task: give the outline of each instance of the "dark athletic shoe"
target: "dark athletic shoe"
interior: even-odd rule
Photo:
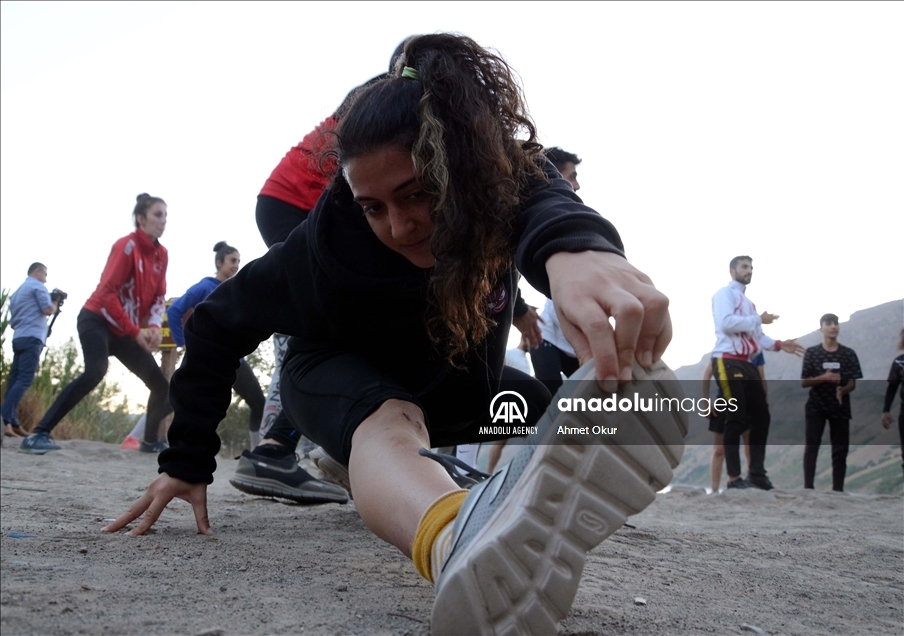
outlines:
[[[774,489],[773,485],[767,476],[758,476],[748,475],[746,479],[750,486],[764,490],[768,491]]]
[[[433,636],[468,634],[556,634],[558,621],[567,616],[578,588],[587,552],[624,525],[626,518],[643,510],[670,481],[683,453],[688,420],[684,414],[658,411],[641,413],[559,413],[552,407],[538,422],[538,431],[507,465],[487,480],[474,485],[460,509],[453,527],[452,550],[436,583],[436,595],[430,629]],[[620,391],[625,395],[637,394],[642,398],[684,398],[674,374],[661,362],[648,372],[635,365],[634,381]],[[595,367],[592,362],[581,367],[571,378],[580,382],[565,382],[551,401],[554,408],[562,397],[607,399],[595,381]],[[557,434],[560,425],[572,428],[597,425],[618,427],[618,432],[589,445],[587,435]]]
[[[141,440],[138,447],[139,452],[146,453],[151,453],[158,454],[168,448],[167,444],[161,440],[157,440],[155,443],[151,444],[143,440]]]
[[[37,433],[24,438],[20,446],[20,451],[35,454],[44,454],[50,451],[60,450],[62,448],[53,442],[47,433]]]
[[[742,479],[727,482],[727,489],[748,489],[754,486],[746,479]]]
[[[240,458],[234,476],[229,480],[232,485],[243,492],[254,495],[287,499],[300,503],[348,503],[348,498],[345,489],[340,486],[316,479],[299,466],[294,454],[282,459],[266,457],[244,450]]]

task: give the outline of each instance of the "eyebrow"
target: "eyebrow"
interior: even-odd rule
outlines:
[[[416,177],[413,177],[395,187],[392,191],[392,193],[396,193],[406,188],[412,184],[416,182]],[[363,200],[373,199],[373,197],[366,195],[362,195],[360,196],[356,196],[352,199],[356,202]]]

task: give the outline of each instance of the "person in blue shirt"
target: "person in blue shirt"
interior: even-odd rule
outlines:
[[[241,259],[238,249],[221,240],[214,246],[216,271],[216,275],[205,277],[191,287],[179,298],[173,302],[167,311],[168,320],[172,337],[178,347],[185,347],[183,327],[196,306],[206,298],[220,283],[233,277],[238,271]],[[256,445],[264,408],[265,399],[259,383],[247,361],[243,358],[236,372],[236,379],[233,389],[246,403],[250,410],[248,423],[252,449]]]
[[[26,436],[19,423],[17,413],[18,405],[33,382],[48,333],[47,317],[54,314],[58,310],[60,298],[52,299],[45,286],[47,278],[47,267],[38,261],[29,266],[26,280],[10,297],[10,325],[14,331],[12,343],[14,355],[7,388],[2,407],[2,417],[6,435]]]

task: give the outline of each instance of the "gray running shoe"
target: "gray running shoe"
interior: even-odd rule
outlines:
[[[559,413],[555,407],[561,398],[607,398],[594,380],[596,371],[592,362],[580,368],[552,399],[552,408],[538,421],[538,430],[512,461],[489,479],[473,486],[453,525],[452,550],[438,579],[430,629],[434,636],[453,634],[556,634],[558,621],[567,616],[579,585],[587,552],[621,527],[628,516],[640,512],[654,500],[657,492],[667,485],[684,452],[687,418],[683,413],[662,412],[568,413]],[[634,381],[619,391],[624,396],[683,398],[674,374],[662,363],[656,363],[649,372],[635,365]],[[591,426],[618,427],[617,434],[598,438],[590,444],[586,435],[557,434],[560,426],[573,428]]]
[[[231,485],[245,493],[267,497],[282,498],[305,504],[322,503],[348,503],[348,497],[343,487],[316,479],[299,466],[294,455],[281,459],[269,458],[244,450],[240,458],[234,475],[229,481]]]
[[[350,483],[348,468],[335,460],[324,451],[323,448],[318,446],[310,452],[310,458],[318,469],[324,473],[329,479],[343,488],[347,493],[349,498],[353,499]]]

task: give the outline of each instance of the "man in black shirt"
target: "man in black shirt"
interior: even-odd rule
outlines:
[[[826,314],[820,318],[820,330],[823,336],[823,343],[807,349],[803,361],[801,375],[801,386],[811,390],[805,407],[806,429],[806,444],[804,456],[804,488],[813,489],[817,457],[826,422],[829,422],[832,453],[833,490],[842,492],[846,471],[846,461],[849,445],[849,424],[851,417],[850,399],[849,394],[854,390],[856,379],[863,378],[858,358],[855,351],[838,343],[839,326],[837,315]]]

